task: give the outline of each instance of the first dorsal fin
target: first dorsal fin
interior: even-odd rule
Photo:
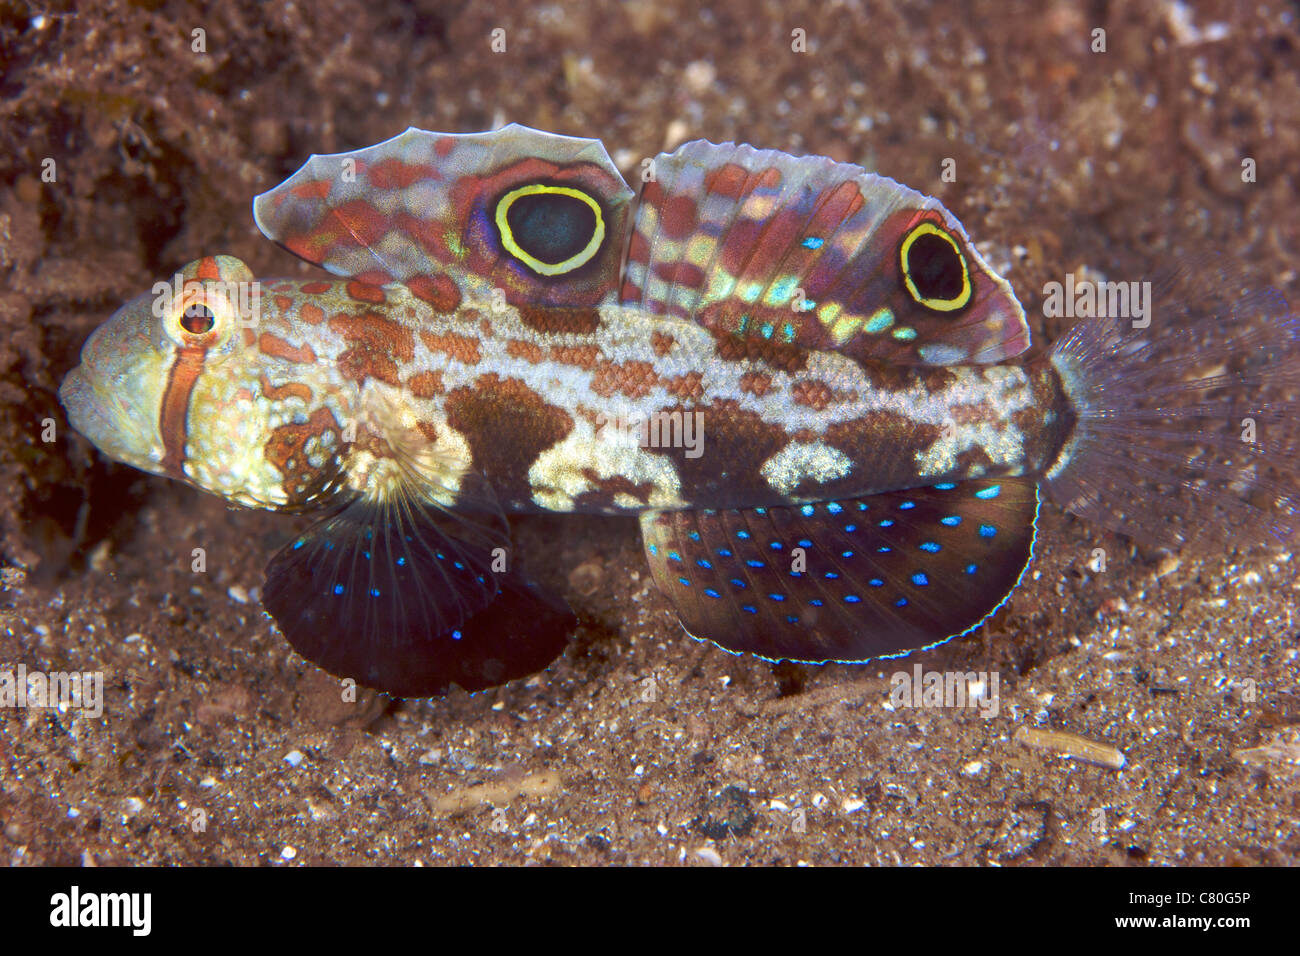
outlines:
[[[297,255],[338,275],[377,285],[400,282],[445,312],[455,307],[468,288],[483,293],[499,287],[514,304],[589,306],[615,298],[631,192],[599,141],[556,135],[513,124],[491,133],[443,134],[412,128],[386,142],[350,152],[314,156],[286,181],[255,198],[253,214],[262,232]]]
[[[1026,477],[972,480],[804,506],[717,511],[658,512],[642,516],[642,529],[648,559],[657,586],[671,599],[687,632],[733,651],[801,661],[856,661],[900,655],[941,642],[974,628],[1006,600],[1031,556],[1038,502],[1036,482]]]
[[[622,301],[660,314],[681,316],[723,334],[782,342],[809,349],[836,350],[857,359],[909,364],[992,363],[1016,355],[1029,346],[1025,317],[1008,283],[990,269],[971,244],[960,223],[938,201],[856,166],[729,143],[717,145],[697,140],[655,160],[637,207],[621,292]]]

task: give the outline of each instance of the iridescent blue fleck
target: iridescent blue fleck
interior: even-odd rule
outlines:
[[[947,526],[954,527],[960,525],[962,520],[961,516],[957,515],[949,515],[951,516],[946,516],[940,519],[941,523]]]
[[[1000,492],[1000,485],[993,485],[975,492],[975,497],[986,500],[993,499],[999,496]]]
[[[910,577],[914,585],[921,586],[925,586],[929,584],[928,576],[921,572],[916,572]]]
[[[930,553],[938,553],[941,549],[941,545],[935,542],[928,541],[920,544],[920,549]]]
[[[994,526],[986,524],[980,526],[978,534],[982,537],[989,538],[995,536],[997,530]]]

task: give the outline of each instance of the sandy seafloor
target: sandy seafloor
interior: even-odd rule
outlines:
[[[0,4],[0,559],[0,665],[104,672],[107,710],[99,720],[37,709],[0,711],[0,859],[12,864],[629,863],[702,864],[1291,864],[1300,859],[1300,693],[1297,689],[1296,560],[1282,550],[1205,557],[1149,553],[1047,506],[1036,561],[1009,605],[980,632],[899,664],[779,667],[691,641],[650,583],[633,521],[540,516],[515,522],[526,561],[577,610],[581,623],[566,654],[543,674],[485,693],[424,702],[339,701],[336,683],[293,653],[255,603],[264,559],[305,521],[229,508],[217,498],[107,462],[69,429],[54,393],[87,334],[120,303],[200,254],[232,252],[264,277],[310,272],[256,232],[248,203],[312,154],[370,145],[408,127],[477,132],[509,121],[603,140],[623,168],[690,138],[730,139],[861,163],[942,198],[1016,287],[1042,342],[1041,286],[1074,270],[1138,279],[1160,262],[1213,249],[1295,299],[1300,155],[1300,13],[1289,3],[822,3],[424,4],[247,2],[198,7],[167,3]],[[890,673],[918,662],[928,670],[998,671],[1000,713],[886,707]],[[1014,739],[1021,726],[1070,731],[1123,752],[1120,771],[1061,757]],[[189,570],[194,546],[208,550],[207,574]],[[1242,183],[1241,158],[1257,159],[1257,181]],[[939,181],[943,158],[956,159],[957,182]],[[1104,574],[1086,567],[1096,547],[1109,556]],[[1106,53],[1089,50],[1094,28],[1106,30]],[[41,182],[43,159],[56,160],[57,181]],[[193,29],[204,29],[207,53],[191,52]],[[792,52],[792,30],[806,31],[807,52]],[[489,49],[495,28],[505,29],[506,53]],[[40,440],[44,418],[56,420],[56,440]]]

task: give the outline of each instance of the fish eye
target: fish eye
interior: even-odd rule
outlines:
[[[202,335],[212,330],[216,323],[216,317],[210,309],[205,304],[198,302],[191,302],[185,309],[179,321],[182,328],[187,332],[193,335]]]
[[[504,250],[539,275],[558,276],[574,271],[591,260],[601,248],[605,235],[604,211],[594,197],[579,189],[546,184],[531,184],[511,190],[497,202],[495,220]]]
[[[208,349],[219,345],[227,339],[235,324],[234,306],[217,284],[199,285],[192,282],[186,289],[181,299],[172,308],[165,324],[167,334],[178,345],[185,348],[200,347]]]
[[[947,231],[935,223],[927,221],[919,224],[909,231],[900,245],[900,262],[903,284],[914,301],[929,309],[940,312],[952,312],[962,309],[970,302],[972,295],[972,284],[965,256],[957,240]]]

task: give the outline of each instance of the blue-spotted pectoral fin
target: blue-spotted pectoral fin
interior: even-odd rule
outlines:
[[[1029,346],[1029,329],[1010,285],[983,261],[956,218],[934,199],[856,166],[739,145],[694,141],[654,160],[654,178],[645,184],[637,209],[623,276],[621,300],[660,315],[676,315],[726,335],[809,349],[834,350],[858,359],[914,365],[997,362],[1021,352]]]
[[[575,620],[569,610],[512,571],[514,560],[505,518],[480,511],[472,519],[400,497],[381,503],[359,499],[311,528],[269,562],[262,602],[290,643],[302,656],[330,672],[399,697],[422,697],[443,694],[454,684],[472,692],[540,671],[562,652]]]
[[[1031,479],[1005,478],[961,482],[813,505],[745,510],[656,512],[641,517],[646,550],[656,584],[672,601],[687,631],[732,651],[752,653],[768,658],[815,662],[856,661],[899,655],[937,644],[971,630],[997,609],[1015,587],[1031,556],[1038,505],[1037,485]]]

